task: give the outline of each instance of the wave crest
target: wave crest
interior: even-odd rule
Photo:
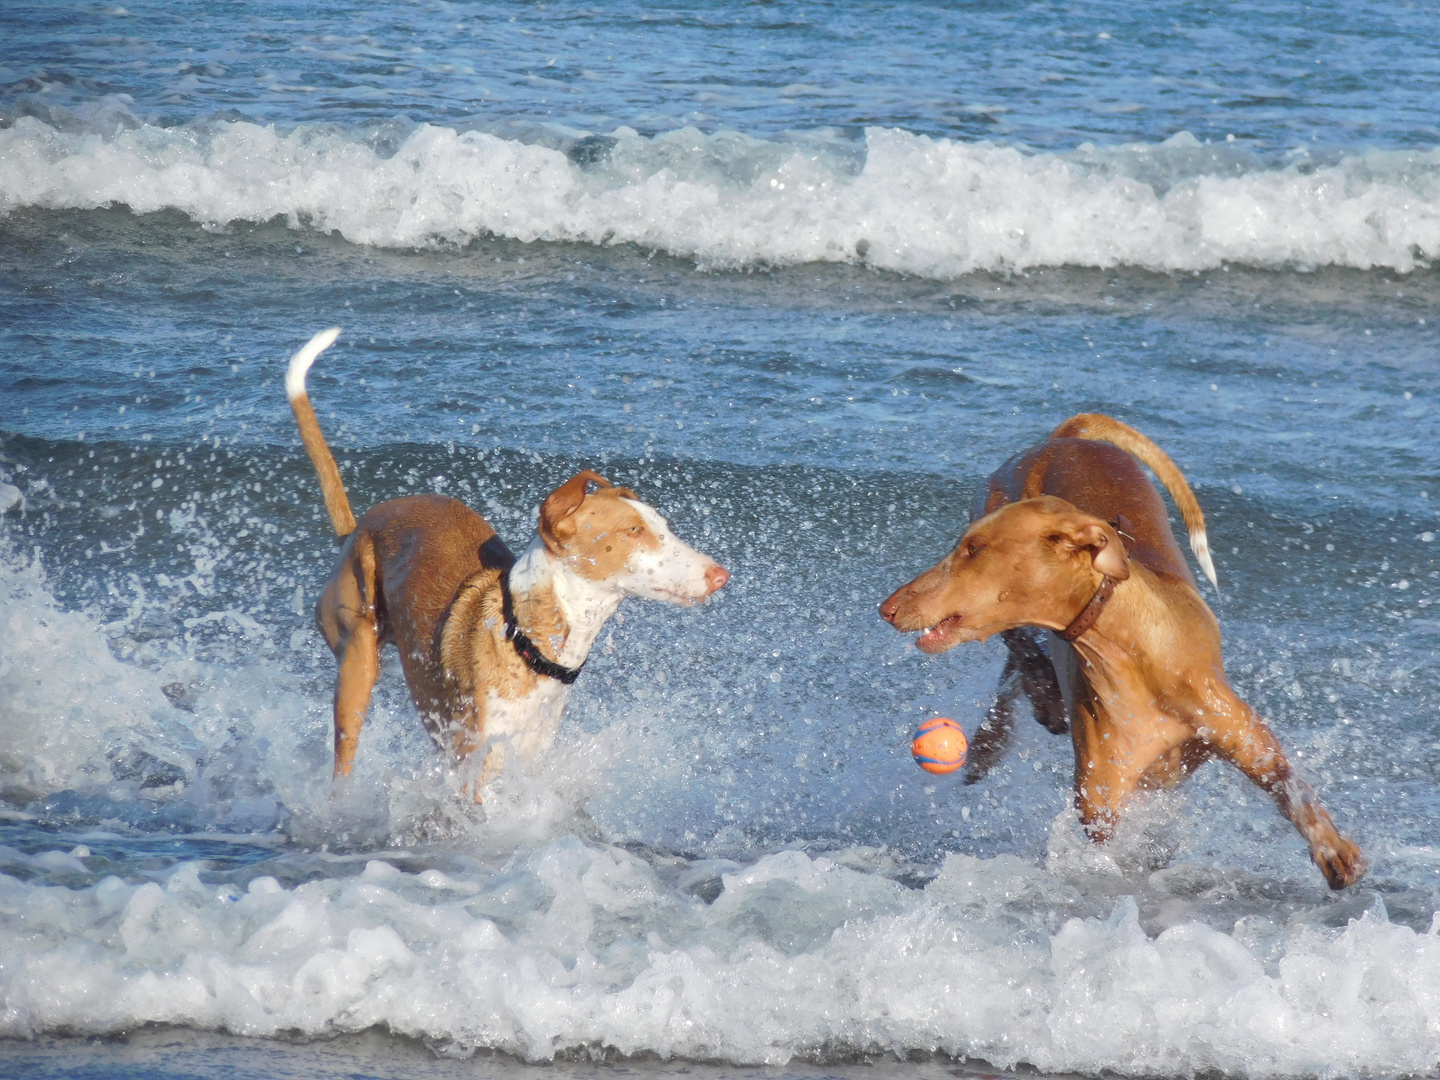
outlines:
[[[292,226],[335,232],[354,243],[386,247],[462,244],[489,234],[521,240],[638,245],[693,259],[705,269],[847,261],[942,280],[978,271],[1022,271],[1039,266],[1135,267],[1164,272],[1207,270],[1228,262],[1267,268],[1334,266],[1409,272],[1440,254],[1440,151],[1368,151],[1316,167],[1305,160],[1276,168],[1234,147],[1207,147],[1184,132],[1158,144],[1046,154],[872,127],[862,148],[822,136],[774,143],[731,132],[706,135],[690,127],[648,139],[624,128],[609,136],[554,136],[541,142],[419,124],[390,152],[357,134],[317,125],[284,131],[237,120],[198,128],[141,126],[109,136],[62,131],[27,116],[0,133],[0,207],[89,208],[122,204],[139,213],[175,208],[206,224],[286,218]]]

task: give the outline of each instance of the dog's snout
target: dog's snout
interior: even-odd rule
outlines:
[[[724,586],[730,580],[730,573],[724,568],[716,564],[708,568],[705,572],[704,578],[707,586],[708,592],[712,594]]]
[[[899,607],[899,591],[886,599],[879,606],[879,613],[881,618],[888,622],[893,624],[894,619]]]

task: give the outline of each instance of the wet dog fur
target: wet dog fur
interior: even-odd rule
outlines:
[[[1200,509],[1181,471],[1153,442],[1132,428],[1101,414],[1081,414],[1063,423],[1047,441],[1010,459],[981,487],[970,523],[952,553],[881,603],[880,614],[900,631],[920,631],[916,646],[930,654],[1001,633],[1009,651],[995,704],[977,733],[969,780],[976,780],[1004,754],[1015,703],[1023,692],[1043,725],[1058,733],[1070,729],[1075,755],[1074,798],[1087,833],[1097,843],[1110,838],[1128,800],[1139,790],[1172,787],[1211,757],[1230,761],[1269,795],[1306,840],[1313,860],[1333,889],[1348,887],[1362,877],[1368,864],[1357,846],[1342,835],[1308,783],[1294,771],[1274,733],[1228,684],[1223,667],[1219,627],[1174,539],[1165,505],[1140,464],[1150,467],[1172,495],[1188,529],[1197,560],[1213,585],[1215,577]],[[1059,636],[1088,610],[1103,586],[1112,590],[1094,622],[1069,643]]]
[[[350,775],[385,643],[396,644],[412,699],[434,740],[461,760],[485,750],[479,776],[473,779],[475,797],[503,764],[507,747],[530,759],[551,748],[574,679],[604,624],[626,597],[644,597],[681,605],[697,605],[725,584],[729,576],[722,566],[674,537],[663,517],[629,489],[614,486],[593,471],[581,471],[556,488],[541,505],[537,535],[515,560],[483,518],[458,500],[433,494],[407,496],[377,504],[356,521],[305,389],[307,370],[339,333],[333,329],[315,336],[291,361],[285,383],[302,439],[316,469],[335,533],[344,540],[336,567],[316,606],[317,623],[339,664],[334,703],[334,776]],[[514,627],[506,623],[505,588],[509,588]]]

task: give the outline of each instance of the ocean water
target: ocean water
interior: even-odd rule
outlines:
[[[1090,5],[644,4],[5,4],[0,25],[0,1074],[13,1075],[447,1076],[593,1073],[927,1077],[997,1069],[1083,1075],[1388,1076],[1440,1071],[1440,734],[1437,361],[1440,312],[1440,14],[1425,4]],[[936,713],[977,726],[1003,662],[994,641],[927,658],[877,618],[876,604],[953,545],[979,481],[1078,411],[1107,411],[1151,435],[1188,474],[1209,521],[1230,680],[1265,717],[1372,867],[1358,887],[1330,894],[1290,825],[1236,772],[1212,763],[1177,792],[1137,805],[1113,844],[1088,846],[1070,809],[1071,744],[1023,718],[1007,761],[981,784],[920,773],[908,757],[909,732]],[[355,508],[415,490],[459,496],[523,546],[545,493],[580,467],[633,487],[734,578],[699,610],[627,602],[592,653],[550,757],[507,769],[479,808],[462,801],[389,656],[349,787],[329,783],[333,662],[310,619],[335,546],[281,386],[288,355],[326,325],[344,328],[309,384]]]

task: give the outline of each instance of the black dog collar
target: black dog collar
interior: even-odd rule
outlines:
[[[499,582],[502,594],[502,607],[506,639],[533,673],[570,685],[575,682],[584,666],[584,662],[573,668],[563,665],[544,656],[530,638],[518,628],[508,576],[517,559],[496,535],[480,546],[480,555],[483,566],[500,568]]]

